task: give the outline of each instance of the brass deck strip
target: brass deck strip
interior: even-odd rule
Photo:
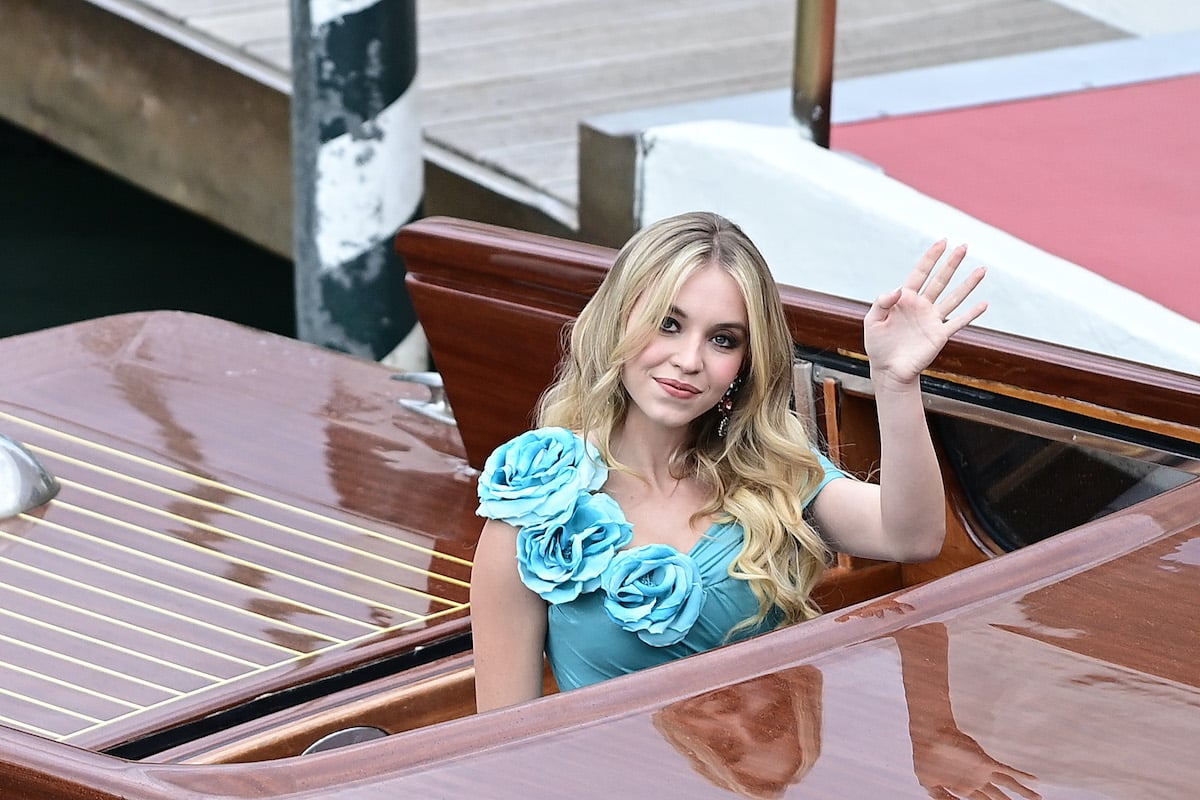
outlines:
[[[32,451],[54,458],[149,489],[185,500],[192,504],[213,509],[221,513],[247,520],[292,535],[310,540],[397,568],[403,569],[467,588],[469,583],[446,575],[421,568],[407,562],[392,559],[333,540],[314,535],[300,529],[270,520],[182,492],[162,486],[34,445],[27,445]],[[409,547],[409,543],[372,532],[372,538]],[[426,554],[431,554],[436,551],[412,547]],[[262,497],[246,495],[247,499],[262,500]],[[329,518],[310,514],[314,518],[333,521]],[[369,530],[352,528],[356,533]],[[303,511],[294,507],[287,506],[293,510]]]
[[[83,686],[66,681],[53,676],[0,660],[0,668],[28,675],[37,679],[47,682],[118,705],[122,705],[134,709],[142,707],[136,703]]]
[[[289,623],[202,595],[191,592],[123,570],[97,563],[35,541],[14,536],[6,531],[0,530],[0,536],[17,541],[26,546],[37,548],[46,552],[84,564],[91,568],[97,569],[124,578],[198,600],[203,603],[227,609],[237,614],[263,620],[283,628],[291,628],[296,632],[331,641],[340,641],[333,637],[305,630]],[[280,645],[282,649],[298,653],[302,651]],[[88,586],[78,581],[68,581],[75,585]],[[36,517],[21,516],[41,523]]]
[[[270,669],[283,668],[290,664],[316,656],[322,653],[348,646],[409,627],[423,620],[412,620],[382,629],[377,633],[347,640],[309,654],[304,654],[250,671],[242,675],[216,682],[186,694],[189,699]],[[114,724],[137,714],[164,707],[183,698],[176,697],[166,699],[120,716],[112,718],[62,737],[61,741],[69,743],[73,737],[83,736],[106,725]],[[465,603],[457,607],[429,615],[425,621],[456,612],[469,606]]]
[[[143,660],[180,671],[205,680],[220,680],[219,676],[215,675],[177,664],[137,650],[116,645],[81,632],[67,628],[6,609],[0,608],[0,615],[26,622],[34,626],[66,634],[74,639],[92,644],[114,652],[132,655]]]
[[[82,686],[43,676],[20,667],[14,668],[26,673],[45,678],[59,684],[129,707],[129,712],[104,720],[76,713],[71,714],[91,722],[90,726],[65,734],[45,734],[67,742],[67,737],[81,735],[143,712],[166,705],[172,702],[239,681],[255,674],[303,660],[320,653],[372,639],[379,635],[401,630],[423,620],[411,620],[385,629],[334,644],[309,654],[302,654],[270,664],[263,665],[228,678],[215,680],[189,693],[165,687],[93,664],[89,664],[69,656],[15,640],[0,634],[0,639],[6,639],[35,650],[53,655],[73,663],[79,663],[104,673],[117,675],[131,682],[146,685],[172,695],[157,703],[142,706],[117,698],[108,696]],[[10,692],[4,693],[55,710],[60,709],[35,698]],[[426,621],[467,608],[469,604],[464,604],[429,615]],[[21,723],[15,727],[29,727]]]
[[[185,523],[197,529],[215,533],[231,540],[240,541],[261,549],[283,554],[290,558],[317,565],[325,570],[342,574],[447,605],[453,604],[449,600],[374,576],[363,573],[239,534],[196,520],[60,477],[59,483],[172,520]],[[156,531],[141,529],[154,536],[230,562],[252,567],[266,574],[283,575],[293,580],[372,605],[415,616],[420,615],[384,604],[374,599],[331,588],[308,579],[267,567],[250,560],[237,557]],[[77,505],[59,500],[55,503],[57,507],[66,508],[115,522],[115,518],[106,516]]]
[[[96,620],[190,649],[212,657],[222,659],[243,666],[257,666],[257,663],[210,648],[148,628],[134,624],[123,619],[109,616],[75,605],[12,585],[5,585],[4,590],[22,595],[47,604],[89,617]],[[161,609],[129,599],[129,602],[148,608]],[[187,620],[192,619],[176,614],[172,614]]]
[[[143,586],[172,596],[185,598],[202,606],[192,611],[204,612],[204,606],[222,609],[224,613],[236,615],[232,620],[224,619],[225,624],[236,624],[239,617],[260,620],[270,628],[262,634],[295,632],[310,639],[300,646],[316,647],[308,652],[278,642],[287,638],[273,640],[231,629],[139,599],[130,595],[93,585],[84,579],[67,577],[1,554],[0,563],[12,566],[62,585],[79,588],[103,598],[111,598],[119,603],[113,609],[98,613],[22,588],[10,585],[6,589],[68,611],[83,613],[86,619],[111,622],[135,633],[143,633],[162,641],[182,644],[196,652],[223,658],[234,663],[236,674],[225,677],[211,674],[211,668],[220,664],[209,662],[206,671],[157,658],[144,651],[151,648],[152,642],[132,640],[139,647],[129,647],[110,643],[32,616],[0,610],[6,617],[75,637],[91,646],[97,644],[110,652],[127,654],[131,657],[173,667],[181,674],[189,674],[204,682],[202,686],[189,690],[172,689],[67,655],[0,634],[0,641],[9,641],[29,652],[41,653],[87,668],[93,675],[114,677],[129,684],[148,687],[162,696],[156,701],[153,695],[142,699],[153,701],[145,704],[109,696],[102,691],[40,674],[27,668],[10,665],[10,669],[101,700],[113,702],[118,713],[122,707],[129,710],[106,719],[77,714],[71,716],[87,720],[85,727],[67,732],[36,731],[36,727],[12,720],[13,726],[52,738],[69,742],[116,723],[209,692],[244,681],[257,675],[307,661],[316,656],[378,639],[393,632],[431,623],[444,616],[460,613],[469,608],[469,602],[459,602],[337,564],[331,564],[318,557],[325,549],[347,554],[359,560],[368,560],[391,570],[399,569],[462,588],[469,588],[469,582],[351,545],[329,537],[331,529],[347,531],[371,541],[394,545],[429,558],[431,567],[440,559],[447,563],[471,567],[471,561],[443,553],[346,521],[311,511],[234,487],[73,435],[0,411],[0,417],[104,454],[188,481],[198,486],[215,488],[231,496],[259,503],[266,508],[244,511],[160,485],[148,480],[30,443],[24,445],[47,460],[74,465],[92,475],[104,476],[106,482],[110,480],[146,489],[150,494],[184,501],[197,510],[197,516],[206,516],[199,509],[211,509],[219,515],[236,518],[283,534],[278,543],[254,539],[258,532],[251,528],[245,533],[237,533],[203,521],[195,520],[162,508],[111,492],[88,483],[59,477],[59,481],[65,488],[105,499],[148,516],[143,520],[157,528],[151,517],[181,524],[240,543],[248,558],[228,554],[215,547],[210,548],[131,521],[105,514],[63,500],[61,496],[52,502],[51,508],[60,510],[65,514],[79,514],[83,529],[72,527],[69,517],[67,523],[28,514],[19,517],[35,531],[40,525],[90,543],[89,549],[94,545],[118,553],[140,560],[146,560],[206,581],[220,581],[254,597],[263,597],[307,613],[314,613],[342,624],[349,623],[364,631],[348,637],[324,634],[192,591],[165,583],[166,578],[147,578],[132,572],[136,565],[125,565],[124,569],[104,563],[105,557],[91,559],[71,552],[70,537],[61,541],[59,548],[49,545],[25,531],[19,536],[0,528],[0,542],[8,540],[95,570],[100,570],[124,583]],[[172,547],[180,545],[207,558],[218,559],[215,564],[226,563],[255,570],[267,576],[277,576],[294,582],[300,592],[310,586],[327,595],[363,604],[367,611],[378,609],[397,615],[402,621],[386,627],[374,624],[246,584],[194,567],[182,566],[163,556],[150,554],[137,547],[144,535]],[[248,650],[255,657],[278,653],[280,657],[263,663],[228,655],[109,615],[121,612],[121,605],[133,609],[147,609],[170,620],[176,620],[259,646],[271,649],[261,655]],[[302,564],[313,566],[390,591],[401,592],[395,599],[411,596],[441,610],[423,615],[364,597],[353,592],[330,588],[315,578],[302,578],[277,568],[269,568],[255,562],[256,549],[264,554],[281,554]],[[267,508],[281,510],[297,518],[311,520],[320,524],[324,536],[259,516]],[[87,531],[86,519],[117,526],[132,533],[123,537],[128,543],[117,543]],[[311,549],[317,556],[303,554],[286,548],[290,536],[312,543]],[[51,710],[59,710],[48,702],[20,695],[8,688],[6,694]],[[109,682],[93,678],[101,688]],[[63,617],[69,624],[75,620]],[[289,518],[280,514],[280,520]]]
[[[70,509],[91,518],[133,531],[139,534],[164,540],[173,545],[189,548],[230,564],[250,567],[265,575],[281,576],[324,592],[339,595],[369,606],[381,608],[414,618],[420,618],[422,615],[340,590],[327,587],[310,580],[305,579],[207,548],[122,520],[69,503],[56,503],[56,507]],[[179,565],[163,557],[148,554],[126,545],[121,545],[90,533],[35,517],[30,519],[40,519],[41,524],[53,525],[71,533],[91,540],[105,546],[131,553],[155,562],[169,565],[173,568],[209,579],[221,581],[270,599],[281,600],[305,610],[354,624],[379,629],[377,625],[273,592],[243,584],[223,576],[213,575],[197,568]]]
[[[293,653],[298,651],[273,642],[267,641],[243,632],[223,627],[196,617],[192,617],[124,595],[118,594],[109,590],[72,580],[35,566],[14,560],[5,556],[0,556],[0,562],[19,568],[76,588],[81,587],[106,597],[142,608],[151,610],[182,621],[267,648]],[[259,666],[256,662],[237,659],[232,656],[226,656],[231,659],[243,661],[248,665]]]
[[[314,512],[305,509],[166,465],[37,423],[0,410],[0,419],[7,419],[54,436],[157,469],[249,499],[255,500],[270,506],[294,512],[300,515],[324,521],[351,531],[399,545],[433,557],[470,567],[470,561],[398,539],[388,537],[368,528]],[[33,445],[25,444],[33,450]]]
[[[16,720],[12,718],[0,715],[0,724],[40,736],[43,738],[54,740],[63,738],[63,733],[50,731]]]
[[[0,640],[11,642],[21,648],[64,660],[70,663],[90,669],[176,697],[185,696],[186,692],[158,684],[139,678],[64,654],[56,652],[32,643],[16,639],[0,633]]]
[[[470,604],[468,601],[457,605],[455,607],[432,613],[420,620],[412,620],[397,624],[381,630],[377,635],[392,633],[411,626],[419,622],[428,622],[454,613],[469,608]],[[371,635],[364,635],[355,638],[349,639],[342,643],[344,645],[352,645],[361,642],[367,641],[375,637]]]
[[[205,580],[229,584],[263,599],[283,601],[298,609],[333,618],[355,625],[376,630],[378,626],[336,613],[327,611],[274,593],[234,581],[222,576],[216,576],[195,568],[178,565],[165,558],[144,553],[126,545],[120,545],[100,537],[59,523],[33,516],[24,514],[20,517],[41,526],[49,527],[67,534],[92,541],[104,547],[132,554],[142,559],[166,565],[173,570],[197,576]],[[285,625],[302,634],[333,640],[338,638],[293,623],[283,622],[277,618],[260,615],[276,624]]]
[[[105,721],[80,712],[60,707],[33,697],[24,696],[0,687],[0,694],[21,700],[35,706],[56,712],[65,716],[77,718],[85,722],[95,724]]]

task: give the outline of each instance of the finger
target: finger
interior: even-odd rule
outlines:
[[[1041,800],[1042,796],[1037,792],[1025,786],[1010,775],[1002,772],[995,772],[992,777],[994,782],[1011,793],[1015,793],[1028,800]],[[1005,768],[1019,774],[1026,779],[1035,780],[1035,776],[1012,767]]]
[[[925,282],[947,247],[947,240],[943,238],[931,246],[917,263],[903,284],[903,288],[909,288],[915,293],[919,293]]]
[[[1004,770],[996,770],[993,774],[993,780],[1000,779],[1011,781],[1014,787],[1019,786],[1014,776],[1019,776],[1024,779],[1033,780],[1037,779],[1035,775],[1004,763],[996,762]]]
[[[967,253],[967,245],[960,245],[952,251],[944,264],[934,272],[928,283],[920,293],[931,301],[936,301],[944,289],[948,286]]]
[[[987,302],[981,302],[968,311],[946,320],[943,329],[946,333],[947,338],[951,337],[976,320],[987,310],[988,306]]]
[[[981,266],[973,271],[944,298],[940,299],[936,304],[936,308],[942,319],[950,315],[979,285],[986,276],[987,269]]]
[[[890,309],[896,305],[900,298],[903,290],[900,287],[887,293],[878,296],[868,311],[866,317],[866,321],[880,321],[886,318]]]
[[[1011,800],[1008,796],[994,784],[990,783],[982,787],[971,795],[972,800]]]

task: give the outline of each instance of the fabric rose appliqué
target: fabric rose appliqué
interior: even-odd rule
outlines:
[[[667,545],[651,544],[618,553],[602,576],[601,585],[606,595],[604,607],[610,618],[624,629],[634,633],[646,644],[659,647],[675,644],[686,636],[698,617],[703,603],[703,594],[699,569],[692,558]]]
[[[609,495],[603,493],[589,494],[580,494],[573,513],[568,518],[560,518],[543,523],[533,523],[520,528],[517,540],[518,567],[522,582],[550,603],[570,602],[580,595],[599,588],[602,574],[613,560],[615,552],[632,541],[632,527],[625,519],[620,507]]]
[[[600,458],[597,448],[569,430],[556,427],[547,427],[523,433],[495,450],[487,460],[478,483],[479,506],[477,512],[481,516],[503,521],[517,527],[571,515],[580,494],[601,488],[607,479],[608,469]]]

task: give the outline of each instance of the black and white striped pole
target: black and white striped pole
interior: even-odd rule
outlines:
[[[300,339],[371,359],[383,358],[402,371],[428,369],[427,349],[404,285],[404,267],[392,248],[395,231],[419,214],[423,188],[422,137],[416,107],[417,44],[415,0],[292,0],[292,134],[295,214],[294,245],[297,332]]]

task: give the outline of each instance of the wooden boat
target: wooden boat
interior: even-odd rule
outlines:
[[[1200,592],[1200,379],[982,330],[964,330],[925,378],[925,397],[948,487],[946,547],[933,563],[903,565],[840,557],[829,566],[818,597],[828,613],[816,620],[635,675],[558,695],[501,711],[474,715],[467,592],[474,536],[474,478],[490,448],[522,429],[557,360],[560,328],[579,310],[612,260],[611,250],[454,220],[429,218],[404,229],[397,242],[455,420],[447,423],[425,385],[395,380],[387,369],[280,337],[193,315],[162,311],[102,319],[0,341],[0,431],[24,443],[61,481],[55,500],[0,524],[0,797],[127,800],[224,798],[535,797],[567,791],[573,796],[950,797],[984,789],[993,797],[1186,797],[1200,779],[1189,745],[1200,737],[1200,634],[1192,619]],[[834,457],[866,476],[879,455],[870,384],[862,354],[860,304],[785,287],[798,396]],[[306,754],[313,744],[343,733],[357,744]]]

